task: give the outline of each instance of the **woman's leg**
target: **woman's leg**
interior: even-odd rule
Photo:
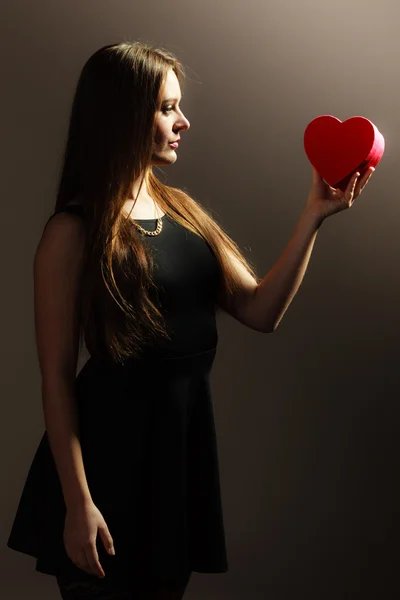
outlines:
[[[182,600],[191,576],[191,571],[184,580],[177,582],[159,582],[152,580],[148,582],[141,582],[134,585],[128,590],[119,590],[113,589],[107,584],[106,580],[80,581],[73,581],[61,577],[57,577],[57,582],[61,595],[62,600]]]
[[[149,582],[149,585],[143,585],[143,590],[138,596],[134,596],[132,600],[182,600],[183,597],[191,576],[191,571],[184,580],[177,582],[157,582],[153,581]]]
[[[110,589],[105,580],[91,581],[73,581],[60,577],[56,577],[62,600],[136,600],[131,591],[125,591]]]

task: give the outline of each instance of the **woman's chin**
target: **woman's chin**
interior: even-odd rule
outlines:
[[[171,148],[162,153],[153,154],[152,161],[152,165],[155,166],[161,166],[165,165],[172,164],[177,160],[177,155],[174,149]]]

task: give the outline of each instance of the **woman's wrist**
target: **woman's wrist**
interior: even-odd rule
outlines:
[[[306,205],[301,215],[300,220],[306,227],[311,229],[312,232],[317,232],[321,225],[324,219],[312,206]]]
[[[84,509],[88,507],[94,503],[90,495],[83,494],[77,496],[68,498],[65,502],[67,511],[71,513],[80,510]]]

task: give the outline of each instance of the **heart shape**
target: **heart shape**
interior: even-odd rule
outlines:
[[[383,155],[385,147],[385,141],[383,136],[371,121],[361,116],[356,116],[343,121],[331,115],[322,115],[312,120],[307,127],[304,134],[304,148],[310,162],[325,181],[333,187],[345,191],[352,176],[356,171],[360,172],[360,179],[370,166],[376,167]]]

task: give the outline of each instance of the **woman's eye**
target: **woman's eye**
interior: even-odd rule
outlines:
[[[163,110],[163,112],[170,112],[173,108],[173,106],[167,106],[169,107],[165,107]]]

